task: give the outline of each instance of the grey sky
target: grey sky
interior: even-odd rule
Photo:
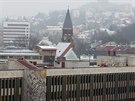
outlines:
[[[31,16],[37,14],[39,12],[41,12],[46,13],[50,11],[63,9],[67,9],[68,5],[72,9],[79,7],[87,3],[88,2],[93,1],[97,1],[95,0],[0,0],[0,16],[5,16],[3,17],[8,16]],[[121,1],[133,1],[131,0],[118,0]],[[116,0],[114,1],[119,1],[117,0]]]

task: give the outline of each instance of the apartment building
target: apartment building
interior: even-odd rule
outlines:
[[[12,46],[23,47],[29,47],[30,33],[30,23],[28,22],[21,22],[17,21],[19,22],[13,21],[5,21],[3,24],[3,40],[4,46],[10,46],[14,45]]]

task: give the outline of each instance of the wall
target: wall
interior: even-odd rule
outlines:
[[[101,66],[105,65],[103,66],[126,66],[126,57],[122,57],[110,56],[98,56],[97,59],[97,65]]]
[[[18,60],[13,59],[9,59],[8,63],[7,61],[8,69],[25,69],[27,67],[25,67],[20,63],[16,61]]]
[[[66,61],[65,63],[65,67],[68,68],[72,68],[76,67],[74,68],[79,67],[77,68],[85,67],[83,68],[88,67],[89,67],[89,61]]]
[[[25,60],[30,61],[37,62],[37,64],[42,64],[43,62],[43,60],[41,59],[35,59],[29,58],[31,59],[27,59]],[[0,63],[4,62],[2,63],[6,62],[5,63],[11,60],[17,60],[19,58],[9,58],[7,59],[0,59]],[[23,56],[22,55],[22,57],[23,57]]]
[[[44,70],[32,70],[26,69],[28,70],[24,70],[24,101],[46,101],[46,71]]]
[[[0,78],[19,78],[23,77],[23,71],[21,70],[8,70],[2,71],[1,69],[0,74]]]
[[[135,66],[135,57],[128,57],[128,66]]]
[[[84,67],[89,67],[89,61],[83,61],[77,60],[79,61],[75,61],[71,60],[73,61],[65,61],[65,68],[79,68],[83,67],[86,68]],[[59,64],[55,62],[55,63],[54,67],[58,68],[62,68],[61,67],[62,62],[59,63]]]
[[[97,59],[97,63],[100,67],[103,63],[104,64],[107,66],[135,66],[135,56],[133,55],[123,55],[119,57],[115,56],[98,56]]]
[[[65,75],[80,75],[95,74],[104,74],[115,73],[113,74],[120,73],[128,73],[135,72],[135,67],[90,67],[92,68],[87,67],[89,68],[85,68],[81,69],[83,68],[71,69],[47,69],[47,76],[57,76],[62,75],[60,76]]]
[[[8,66],[7,62],[3,63],[0,63],[0,69],[3,70],[8,68]]]
[[[44,50],[40,49],[39,52],[41,55],[41,56],[45,56],[43,55],[48,56],[56,56],[56,51],[52,50]]]

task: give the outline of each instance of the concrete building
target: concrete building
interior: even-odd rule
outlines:
[[[28,22],[19,22],[9,21],[5,21],[3,24],[3,40],[4,46],[11,46],[13,45],[19,47],[27,47],[27,48],[29,47],[30,35],[30,23]]]
[[[135,78],[134,79],[135,74],[134,72],[135,68],[133,67],[123,67],[122,68],[112,67],[106,68],[101,68],[73,69],[55,69],[51,70],[51,69],[46,71],[46,95],[46,101],[57,100],[61,100],[66,101],[70,100],[79,101],[134,101],[135,99],[134,93],[135,94],[134,90],[135,84],[134,82]]]
[[[49,101],[60,100],[67,101],[71,100],[78,101],[134,101],[135,99],[135,90],[134,92],[135,86],[135,67],[94,67],[88,68],[66,69],[49,69],[39,68],[30,63],[25,60],[18,60],[13,62],[9,65],[8,70],[0,70],[0,85],[1,83],[0,90],[0,97],[1,101],[9,101],[6,99],[12,99],[12,101]]]

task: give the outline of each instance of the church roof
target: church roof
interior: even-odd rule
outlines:
[[[78,58],[73,50],[72,44],[70,43],[60,42],[59,44],[58,42],[56,54],[56,58],[63,57],[65,57],[67,61],[68,60],[78,60]]]
[[[64,23],[63,28],[73,28],[72,23],[72,22],[71,18],[70,13],[68,8],[66,15]]]
[[[69,43],[59,42],[57,46],[56,57],[61,57],[62,55],[69,46],[70,48],[71,43]]]

